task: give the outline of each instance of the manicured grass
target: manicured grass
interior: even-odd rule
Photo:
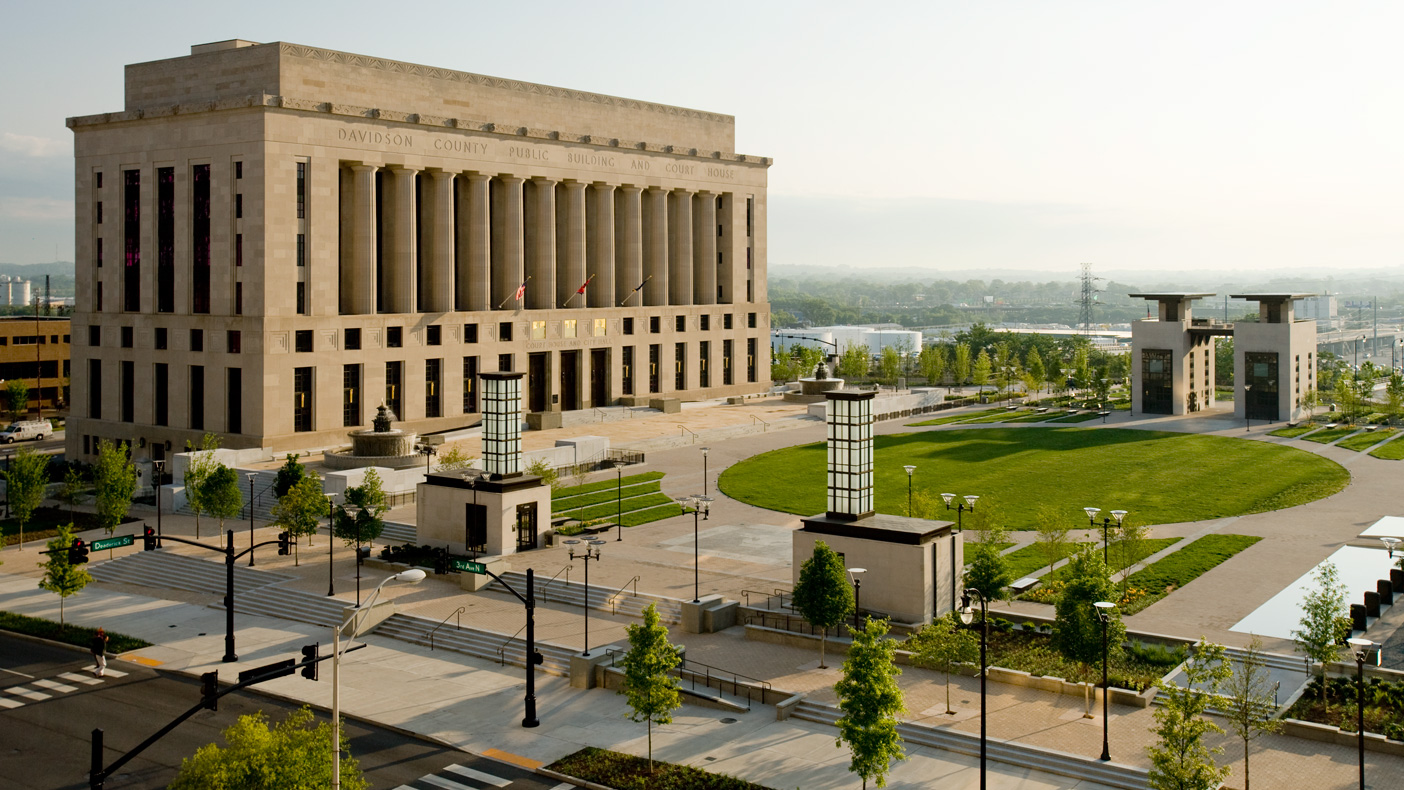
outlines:
[[[1127,580],[1128,587],[1146,593],[1124,605],[1122,609],[1123,615],[1135,614],[1164,597],[1172,590],[1181,587],[1259,541],[1260,537],[1226,534],[1217,534],[1201,537],[1190,544],[1133,574]]]
[[[1324,444],[1328,444],[1351,434],[1359,429],[1355,427],[1338,427],[1333,429],[1325,429],[1304,437],[1304,440]]]
[[[586,747],[549,765],[546,769],[619,790],[771,790],[766,787],[724,775],[712,773],[696,768],[668,763],[657,759],[653,760],[653,772],[650,776],[648,759],[591,747]]]
[[[1307,423],[1295,426],[1296,427],[1285,427],[1269,432],[1269,435],[1278,437],[1289,438],[1294,438],[1310,432],[1320,427],[1318,424]]]
[[[637,510],[670,504],[673,500],[665,494],[658,493],[625,499],[619,504],[612,500],[605,503],[567,511],[555,511],[552,515],[563,515],[583,521],[588,521],[598,519],[611,519],[619,512],[620,506],[625,513]]]
[[[29,635],[87,648],[97,629],[69,624],[64,626],[50,620],[22,615],[0,610],[0,630]],[[138,638],[114,632],[108,632],[108,652],[120,653],[150,646],[150,643]]]
[[[1144,539],[1140,558],[1136,562],[1142,561],[1147,557],[1151,556],[1173,545],[1182,539],[1175,538]],[[1109,554],[1109,569],[1111,573],[1116,574],[1126,567],[1125,559],[1118,556],[1117,548],[1117,542],[1113,541]],[[1042,577],[1045,581],[1068,580],[1067,566],[1063,565]],[[1100,547],[1096,550],[1101,551]]]
[[[1385,428],[1360,434],[1341,441],[1335,446],[1358,452],[1365,450],[1387,439],[1396,432],[1394,428]]]
[[[614,502],[617,496],[625,499],[650,493],[659,492],[661,488],[661,483],[655,480],[633,485],[625,485],[617,493],[614,487],[605,490],[564,498],[554,498],[552,502],[552,511],[559,512],[606,502]]]
[[[1000,408],[998,409],[989,409],[959,414],[949,415],[919,422],[907,424],[910,427],[922,427],[949,424],[951,423],[969,421],[973,418],[976,418],[998,413],[1005,413],[1005,409]]]
[[[1129,510],[1140,523],[1158,524],[1211,519],[1290,507],[1334,494],[1346,486],[1350,475],[1337,463],[1297,448],[1224,437],[1110,428],[1089,429],[1050,427],[1000,427],[875,436],[874,483],[878,513],[904,514],[908,481],[903,465],[916,465],[914,485],[934,498],[942,491],[979,495],[1000,506],[1006,526],[1018,529],[1033,527],[1035,510],[1046,504],[1081,520],[1081,508],[1089,502]],[[825,446],[821,442],[764,453],[731,466],[719,478],[722,492],[748,504],[805,516],[825,511]]]
[[[627,527],[637,526],[642,524],[673,517],[683,514],[683,508],[677,504],[668,504],[632,512],[626,512],[622,518],[623,525]]]
[[[31,519],[25,524],[24,537],[26,544],[55,537],[57,527],[73,523],[75,532],[99,528],[101,524],[95,514],[76,510],[71,516],[68,510],[54,507],[42,507],[36,509]],[[0,535],[4,535],[0,545],[11,545],[19,543],[19,522],[12,518],[0,521]],[[129,517],[121,523],[126,524],[141,520]],[[127,534],[120,525],[113,534]]]
[[[552,495],[553,499],[561,499],[607,489],[612,490],[616,487],[617,480],[603,480],[592,483],[576,486],[564,487],[554,491]],[[649,472],[622,477],[622,483],[626,485],[661,479],[665,474],[661,472]]]
[[[1011,417],[1018,416],[1021,412],[1001,409],[995,413],[974,419],[966,420],[963,424],[983,424],[1004,422],[1009,421]]]
[[[1368,454],[1374,457],[1387,460],[1404,460],[1404,438],[1400,438],[1389,442],[1380,447],[1370,451]]]
[[[1048,557],[1042,546],[1034,544],[1019,549],[1003,556],[1009,564],[1010,572],[1016,580],[1048,566]],[[1089,544],[1070,542],[1064,546],[1060,560],[1074,554],[1084,546]]]
[[[1005,627],[992,628],[988,650],[988,664],[1043,677],[1059,677],[1072,682],[1089,682],[1100,684],[1102,677],[1101,663],[1085,665],[1065,658],[1053,643],[1051,635],[1009,629]],[[1138,691],[1144,690],[1178,664],[1178,657],[1172,661],[1169,653],[1137,649],[1123,651],[1109,660],[1108,677],[1111,686]],[[992,627],[1001,625],[999,618],[992,618]]]
[[[1076,414],[1063,417],[1050,421],[1056,423],[1078,423],[1100,418],[1101,415],[1095,412],[1086,412],[1088,413]]]
[[[1023,414],[1003,421],[1010,423],[1021,423],[1042,422],[1066,415],[1062,410],[1057,410],[1044,413]]]

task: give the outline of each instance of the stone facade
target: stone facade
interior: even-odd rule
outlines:
[[[127,66],[124,111],[68,119],[75,136],[77,293],[74,323],[81,339],[97,326],[98,345],[74,344],[69,453],[82,458],[84,438],[147,439],[156,447],[220,433],[227,447],[264,447],[273,452],[345,445],[347,431],[367,426],[379,402],[389,402],[406,429],[424,433],[473,424],[478,417],[476,373],[504,370],[527,372],[526,411],[550,412],[670,397],[690,400],[756,392],[769,386],[768,304],[765,297],[767,158],[732,153],[735,120],[729,116],[288,44],[232,41],[194,47],[190,56]],[[157,420],[154,366],[165,364],[168,408],[164,423]],[[106,380],[103,399],[89,399],[89,381]],[[136,334],[130,349],[114,342],[124,327]]]

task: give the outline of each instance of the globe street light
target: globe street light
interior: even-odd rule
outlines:
[[[1400,538],[1394,537],[1383,537],[1379,538],[1388,550],[1390,559],[1393,559],[1395,547],[1401,542]]]
[[[156,483],[155,487],[156,493],[157,517],[157,547],[161,548],[163,544],[161,540],[162,532],[162,514],[161,491],[163,480],[163,470],[166,462],[163,460],[155,460],[153,463],[156,475]]]
[[[1109,693],[1108,668],[1109,658],[1108,630],[1115,604],[1108,602],[1100,601],[1093,604],[1096,610],[1096,615],[1102,626],[1103,656],[1103,714],[1104,732],[1102,753],[1100,759],[1104,761],[1110,761],[1109,746],[1109,705],[1108,701]]]
[[[334,529],[334,515],[333,494],[324,494],[328,503],[328,513],[329,519],[328,523],[329,535],[328,539],[329,549],[328,553],[329,561],[329,587],[327,597],[335,596],[334,587],[334,568],[333,559]]]
[[[960,613],[961,622],[968,626],[973,620],[972,596],[979,598],[982,623],[980,659],[981,695],[980,754],[980,790],[986,790],[987,737],[986,730],[987,721],[986,712],[986,683],[987,647],[989,631],[989,623],[987,613],[988,601],[978,589],[968,587],[964,592]]]
[[[903,467],[907,474],[909,483],[908,490],[908,516],[913,518],[914,514],[912,508],[912,487],[913,475],[916,468],[914,465],[906,465]]]
[[[1113,517],[1119,528],[1129,511],[1123,510],[1112,510],[1109,517],[1104,516],[1102,520],[1102,526],[1104,542],[1104,563],[1109,565],[1109,531]],[[1094,507],[1084,507],[1083,509],[1089,518],[1089,523],[1094,529],[1097,525],[1096,518],[1101,509]]]
[[[332,790],[340,790],[340,760],[341,754],[339,708],[339,666],[341,653],[340,644],[341,634],[349,625],[353,626],[348,637],[348,641],[353,641],[359,633],[364,620],[360,615],[371,610],[376,599],[384,586],[392,582],[418,583],[424,579],[426,575],[422,569],[414,568],[398,573],[382,581],[376,588],[364,606],[359,605],[348,610],[339,626],[334,629],[333,638],[332,673],[332,734],[333,760],[331,786]]]
[[[962,522],[963,512],[974,511],[979,495],[965,495],[955,508],[957,512],[957,533],[963,531]],[[953,534],[951,542],[952,600],[952,609],[956,609],[956,592],[958,588],[960,574],[957,566],[956,547],[956,542]],[[952,501],[956,499],[957,495],[949,493],[942,493],[941,496],[945,504],[945,510],[952,510]]]
[[[254,531],[254,484],[257,476],[256,473],[246,473],[249,485],[249,520],[250,538],[249,567],[254,567],[254,556],[253,547],[255,542]]]
[[[590,657],[590,651],[588,634],[589,586],[589,564],[591,560],[601,560],[600,546],[604,545],[605,541],[594,539],[589,540],[582,554],[576,555],[574,546],[582,542],[577,539],[568,539],[562,542],[569,545],[568,554],[571,561],[580,558],[585,562],[585,575],[584,622],[585,627],[584,638],[584,649],[581,656]]]
[[[1359,780],[1359,790],[1366,790],[1365,771],[1365,732],[1363,710],[1364,712],[1364,689],[1363,666],[1368,661],[1373,664],[1378,661],[1379,654],[1374,648],[1374,643],[1366,639],[1353,637],[1346,641],[1352,650],[1357,666],[1357,717]]]
[[[859,567],[847,568],[854,586],[855,599],[854,624],[856,629],[859,624],[859,611],[861,607],[861,574],[865,573],[867,569]]]
[[[704,495],[692,495],[676,499],[686,511],[689,507],[694,517],[694,603],[700,602],[699,585],[700,568],[699,551],[699,524],[698,517],[700,512],[704,521],[709,514],[709,507],[713,499]]]
[[[704,467],[703,484],[703,495],[708,494],[708,455],[710,447],[705,447],[700,448],[702,454]]]

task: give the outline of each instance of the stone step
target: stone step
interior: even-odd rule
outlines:
[[[383,544],[417,544],[417,529],[416,525],[386,521],[378,543]]]
[[[1025,769],[1031,768],[1079,780],[1087,780],[1121,790],[1144,790],[1148,785],[1148,772],[1141,768],[1111,762],[1106,764],[1098,759],[1016,742],[990,738],[987,742],[988,759]],[[931,747],[978,758],[980,751],[980,740],[978,735],[942,728],[935,728],[905,722],[897,727],[904,742]],[[796,718],[832,726],[841,715],[836,707],[804,700],[799,703],[792,715]]]
[[[648,407],[641,407],[614,406],[562,412],[562,427],[566,428],[608,422],[615,422],[633,419],[646,418],[662,414],[662,412]]]
[[[89,572],[98,582],[131,584],[156,588],[179,589],[193,592],[223,596],[226,592],[226,567],[222,560],[206,560],[159,549],[151,552],[137,552],[115,559],[92,564]],[[236,600],[241,593],[289,580],[290,576],[248,568],[244,561],[239,561],[234,567],[234,584]]]
[[[592,585],[589,590],[589,608],[641,618],[644,610],[651,602],[656,605],[660,623],[671,625],[681,622],[681,600],[644,593],[635,593],[627,589],[623,591],[604,589]],[[585,600],[585,585],[558,579],[544,582],[537,581],[535,593],[538,601],[546,601],[581,607]],[[510,571],[501,576],[516,590],[524,593],[526,581],[525,573]],[[511,595],[494,581],[486,590],[506,595]]]
[[[353,603],[339,599],[276,587],[259,587],[244,595],[235,595],[235,613],[261,615],[333,628],[344,622],[346,611]],[[223,608],[221,601],[215,608]]]
[[[525,640],[520,637],[470,627],[460,629],[451,623],[442,625],[437,621],[416,616],[397,613],[379,625],[374,634],[424,646],[431,646],[436,650],[446,650],[493,662],[525,667]],[[568,676],[573,649],[538,641],[535,648],[543,655],[542,671],[561,676]]]

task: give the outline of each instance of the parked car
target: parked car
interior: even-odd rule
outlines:
[[[52,427],[48,421],[21,421],[13,422],[0,433],[0,442],[8,444],[18,441],[27,440],[41,441],[52,434]]]

